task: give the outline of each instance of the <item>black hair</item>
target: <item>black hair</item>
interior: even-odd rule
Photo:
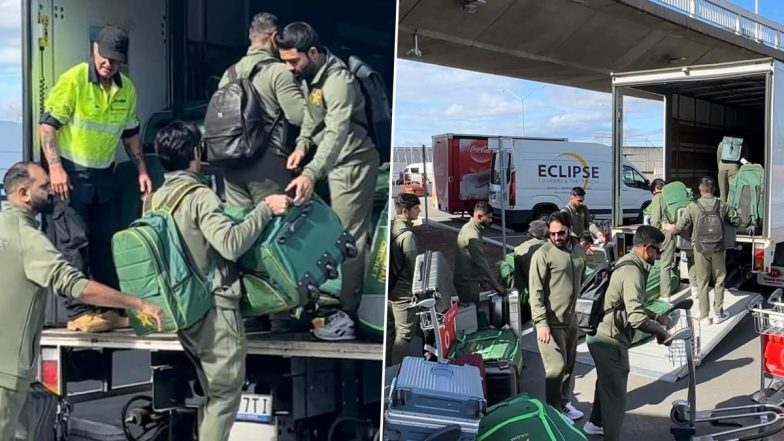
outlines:
[[[638,227],[634,235],[633,244],[635,247],[640,246],[644,246],[663,243],[665,239],[664,234],[658,229],[649,225],[643,225]]]
[[[573,187],[571,191],[571,196],[577,196],[584,197],[586,193],[584,189],[582,187],[576,186],[578,187]]]
[[[659,178],[657,178],[652,181],[650,188],[650,190],[652,193],[656,190],[660,190],[666,185],[664,180]]]
[[[594,243],[593,242],[593,237],[591,233],[592,232],[585,230],[587,231],[583,231],[583,232],[579,237],[580,242]]]
[[[715,192],[715,181],[710,177],[706,176],[701,178],[699,184],[702,189],[706,192],[712,194]]]
[[[9,168],[7,170],[3,179],[3,185],[6,195],[9,195],[14,192],[20,187],[29,186],[32,179],[30,171],[31,166],[38,164],[28,161],[22,161],[14,164]]]
[[[155,149],[160,159],[163,166],[166,171],[175,171],[187,169],[191,161],[195,159],[194,149],[200,146],[201,140],[201,134],[198,128],[194,124],[176,120],[158,130],[154,143]]]
[[[421,204],[420,200],[415,194],[411,193],[405,193],[405,192],[397,195],[395,199],[395,206],[397,214],[401,214],[404,209],[410,210],[416,206]]]
[[[281,33],[278,42],[278,48],[286,50],[295,49],[299,52],[307,52],[311,47],[315,47],[318,51],[323,53],[324,49],[321,44],[318,34],[312,26],[305,22],[295,22],[287,25]]]
[[[563,225],[568,228],[572,227],[571,219],[567,214],[562,211],[557,211],[552,213],[549,217],[547,221],[548,228],[552,222],[557,222]]]
[[[485,214],[489,214],[493,213],[487,201],[480,201],[478,202],[477,202],[474,208],[473,213],[476,214],[477,212],[481,212]]]
[[[277,31],[279,26],[278,18],[273,14],[267,12],[263,12],[255,15],[252,20],[249,29],[249,33],[250,37],[263,38],[267,34]]]

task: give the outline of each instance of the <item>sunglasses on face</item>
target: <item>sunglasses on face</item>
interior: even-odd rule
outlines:
[[[650,248],[654,249],[657,253],[657,254],[661,254],[661,248],[659,248],[653,245],[648,245],[648,248]]]
[[[559,237],[566,236],[567,232],[567,230],[563,230],[554,232],[550,231],[549,233],[551,237]]]

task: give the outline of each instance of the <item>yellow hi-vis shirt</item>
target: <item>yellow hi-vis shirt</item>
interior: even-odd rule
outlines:
[[[60,154],[64,158],[80,166],[99,169],[108,168],[114,162],[117,145],[121,137],[129,137],[138,131],[139,124],[136,114],[136,91],[131,81],[119,71],[113,78],[112,86],[109,91],[102,87],[92,61],[80,64],[63,73],[51,90],[45,104],[45,113],[42,117],[42,122],[57,126],[57,138]]]

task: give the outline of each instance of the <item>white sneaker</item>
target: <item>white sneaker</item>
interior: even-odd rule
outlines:
[[[712,314],[711,317],[711,323],[714,325],[719,324],[725,321],[729,318],[729,314],[727,311],[723,311],[721,315]]]
[[[593,435],[599,435],[603,436],[604,434],[603,428],[595,425],[591,422],[589,421],[583,426],[583,430],[586,434]]]
[[[321,340],[330,341],[355,340],[356,338],[354,326],[354,322],[344,311],[338,311],[327,318],[324,326],[312,330],[312,334],[317,338]]]
[[[563,411],[566,416],[573,420],[577,420],[583,418],[585,414],[576,408],[569,402],[564,407]]]

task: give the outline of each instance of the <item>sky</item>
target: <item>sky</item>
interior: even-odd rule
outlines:
[[[610,94],[444,67],[398,58],[396,76],[394,146],[431,145],[431,135],[442,133],[459,133],[519,136],[523,133],[521,103],[519,99],[498,89],[506,89],[525,99],[525,136],[531,136],[567,138],[572,141],[611,143]],[[625,130],[626,145],[643,146],[660,146],[662,142],[662,104],[637,98],[624,103],[626,119]],[[784,3],[780,0],[758,0],[760,15],[775,22],[784,23]],[[755,0],[729,0],[734,4],[753,12]]]

